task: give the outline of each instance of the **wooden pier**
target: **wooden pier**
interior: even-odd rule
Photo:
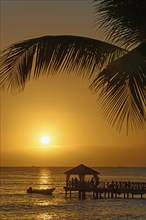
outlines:
[[[78,194],[78,198],[81,199],[85,199],[87,194],[88,193],[92,193],[92,195],[94,199],[108,198],[128,198],[133,198],[136,196],[140,198],[144,198],[144,196],[146,193],[146,182],[141,182],[121,181],[101,182],[99,180],[98,176],[99,172],[96,171],[81,164],[81,165],[70,170],[66,172],[65,171],[66,177],[66,185],[64,188],[66,196],[67,197],[68,197],[68,193],[70,198],[77,192]],[[85,175],[93,175],[93,176],[90,181],[85,180]],[[70,178],[71,175],[78,175],[79,178]]]
[[[64,187],[66,193],[66,197],[68,196],[68,192],[71,199],[72,195],[73,192],[78,192],[78,198],[81,199],[85,199],[86,197],[86,193],[90,192],[93,194],[93,198],[95,199],[108,198],[118,198],[122,196],[124,198],[134,198],[135,194],[136,195],[140,196],[140,198],[143,198],[144,194],[146,194],[146,183],[144,182],[132,182],[112,181],[111,183],[107,182],[100,182],[98,186],[96,187],[89,184],[87,183],[89,182],[80,183],[79,181],[78,186],[72,186]]]

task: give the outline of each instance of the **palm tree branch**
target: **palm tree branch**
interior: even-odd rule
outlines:
[[[1,58],[0,73],[1,74],[0,83],[1,87],[7,90],[7,89],[11,88],[12,90],[18,88],[24,89],[26,82],[31,78],[37,78],[43,73],[47,74],[62,73],[63,69],[70,73],[73,69],[79,75],[83,76],[93,77],[95,73],[99,72],[105,68],[108,64],[117,59],[123,56],[127,51],[119,47],[97,40],[84,37],[76,36],[45,36],[37,38],[26,40],[12,45],[2,52]]]
[[[121,1],[113,0],[91,0],[93,6],[95,10],[96,21],[97,27],[100,27],[103,32],[106,36],[108,41],[112,41],[114,43],[121,43],[119,44],[124,46],[124,45],[128,46],[130,43],[130,46],[137,44],[138,44],[143,41],[146,37],[146,1],[144,0],[119,0]]]
[[[146,93],[146,43],[143,43],[134,49],[124,56],[108,65],[99,75],[95,78],[90,87],[94,92],[100,91],[99,94],[100,107],[103,113],[103,116],[108,119],[109,123],[113,125],[117,124],[117,129],[120,131],[125,120],[127,127],[127,132],[131,125],[132,129],[136,128],[138,130],[144,126],[145,117]]]

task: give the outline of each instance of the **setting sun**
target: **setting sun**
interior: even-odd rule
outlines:
[[[45,135],[41,137],[41,143],[45,145],[49,143],[50,143],[50,138],[47,136]]]

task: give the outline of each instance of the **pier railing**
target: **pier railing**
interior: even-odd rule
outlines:
[[[125,189],[134,190],[146,190],[146,182],[135,182],[127,181],[129,182],[123,181],[113,181],[111,182],[99,182],[98,187],[96,188],[109,189],[120,189],[127,190]]]
[[[84,181],[83,182],[77,181],[79,182],[71,183],[71,182],[64,187],[66,194],[67,197],[67,192],[70,192],[70,198],[73,191],[78,191],[79,197],[80,198],[85,198],[86,196],[86,192],[93,192],[93,198],[100,198],[104,197],[105,198],[117,198],[118,195],[123,194],[125,199],[130,197],[130,194],[134,199],[134,195],[140,195],[142,199],[144,194],[145,196],[146,192],[146,182],[142,182],[120,181],[102,182],[98,182],[98,184],[95,184],[90,182]]]
[[[94,189],[92,190],[101,189],[106,189],[115,190],[113,189],[119,190],[117,189],[122,190],[146,190],[146,182],[139,182],[123,181],[119,181],[103,182],[103,181],[98,183],[98,184],[91,183],[86,181],[82,182],[78,181],[78,182],[71,183],[73,182],[71,182],[67,184],[66,188],[74,190],[72,189],[90,189],[88,190]]]

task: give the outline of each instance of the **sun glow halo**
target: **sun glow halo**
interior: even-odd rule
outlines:
[[[47,136],[45,135],[41,137],[41,143],[45,145],[49,143],[50,143],[50,138]]]

